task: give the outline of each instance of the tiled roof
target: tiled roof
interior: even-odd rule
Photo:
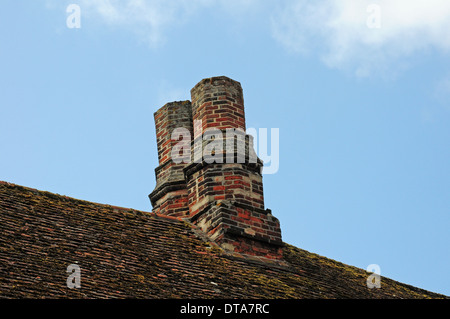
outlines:
[[[283,249],[284,263],[280,265],[247,257],[227,254],[210,241],[193,225],[180,219],[156,216],[152,213],[88,202],[7,183],[0,181],[0,298],[439,298],[446,297],[381,277],[381,289],[369,289],[366,284],[368,273],[364,270],[349,266],[286,244]],[[68,275],[67,266],[71,264],[78,264],[81,269],[81,288],[68,289],[66,282]]]

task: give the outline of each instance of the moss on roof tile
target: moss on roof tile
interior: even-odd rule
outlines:
[[[248,258],[241,258],[227,254],[211,242],[193,225],[185,221],[157,216],[153,213],[88,202],[11,184],[0,182],[0,297],[5,298],[446,298],[442,296],[383,277],[381,289],[368,289],[366,285],[367,272],[306,251],[287,244],[283,248],[285,267]],[[81,289],[69,289],[66,284],[67,266],[75,263],[81,267]]]

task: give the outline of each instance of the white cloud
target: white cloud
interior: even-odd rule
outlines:
[[[185,0],[175,1],[153,0],[143,1],[145,0],[82,0],[80,6],[87,18],[92,18],[99,19],[99,22],[105,23],[111,26],[125,28],[139,35],[144,41],[153,46],[159,45],[164,42],[164,34],[161,30],[172,25],[182,24],[198,5],[207,2],[207,0],[193,0],[189,1]]]
[[[288,2],[272,16],[272,29],[274,38],[288,49],[295,52],[319,54],[325,63],[332,68],[349,69],[359,76],[364,76],[384,69],[401,68],[405,66],[405,58],[419,51],[431,49],[437,49],[450,52],[450,1],[445,0],[297,0],[293,2]],[[370,4],[380,9],[379,16],[380,28],[371,27],[375,12],[371,10]]]
[[[182,25],[191,19],[195,13],[205,8],[216,8],[232,15],[242,15],[254,5],[257,0],[179,0],[175,1],[161,0],[81,0],[80,3],[81,8],[88,18],[101,18],[98,20],[112,26],[126,28],[134,32],[143,40],[152,46],[156,46],[165,42],[165,33],[168,27]]]
[[[329,67],[350,70],[360,77],[387,70],[391,73],[408,67],[408,58],[417,52],[435,49],[450,52],[450,0],[286,0],[278,2],[266,2],[254,0],[179,0],[175,1],[161,0],[78,0],[82,11],[82,18],[130,31],[152,46],[157,46],[165,42],[169,28],[177,28],[214,10],[232,17],[246,18],[256,14],[263,20],[271,19],[273,37],[290,51],[319,56]],[[368,21],[373,13],[369,10],[371,4],[380,7],[380,28],[368,28]],[[51,3],[58,0],[45,0]]]

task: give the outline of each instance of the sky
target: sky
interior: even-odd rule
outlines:
[[[148,195],[154,188],[157,152],[153,113],[167,102],[190,99],[190,89],[204,78],[225,75],[239,82],[243,86],[247,128],[279,128],[279,170],[263,176],[265,204],[280,221],[284,242],[365,270],[371,264],[378,264],[382,276],[435,292],[450,295],[450,169],[450,2],[446,0],[294,0],[288,1],[226,0],[147,0],[1,0],[0,6],[0,180],[89,201],[148,211],[152,209]]]

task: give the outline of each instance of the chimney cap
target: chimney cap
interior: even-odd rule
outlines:
[[[203,79],[199,82],[191,89],[191,93],[198,89],[199,87],[209,83],[209,84],[213,84],[218,81],[230,82],[235,85],[241,88],[242,90],[241,83],[226,76],[214,76],[216,77],[205,78]]]

